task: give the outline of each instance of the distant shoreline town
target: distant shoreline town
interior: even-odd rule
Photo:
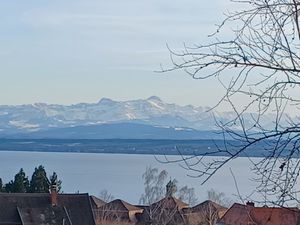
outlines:
[[[41,152],[53,152],[96,153],[137,154],[160,155],[206,155],[211,152],[210,156],[228,156],[225,154],[221,154],[217,149],[224,147],[224,140],[168,140],[164,139],[160,140],[146,139],[0,139],[0,151],[18,151]],[[260,150],[260,146],[256,146],[248,149],[240,157],[246,156],[247,157],[261,157],[263,153]],[[226,141],[233,145],[235,141]]]

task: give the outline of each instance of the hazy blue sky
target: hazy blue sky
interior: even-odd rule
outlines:
[[[160,63],[166,64],[170,63],[166,42],[174,49],[181,48],[183,43],[200,43],[207,39],[207,35],[216,29],[214,24],[222,20],[222,14],[229,6],[229,0],[88,0],[43,0],[37,1],[33,0],[19,1],[0,1],[0,53],[1,87],[0,104],[21,104],[39,102],[70,104],[80,102],[95,102],[104,97],[122,100],[144,98],[154,95],[160,96],[164,100],[181,104],[209,105],[217,100],[218,95],[208,93],[216,93],[213,83],[196,81],[182,72],[159,74],[152,72],[159,68]]]

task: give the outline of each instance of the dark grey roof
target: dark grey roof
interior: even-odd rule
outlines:
[[[33,221],[38,220],[37,218],[33,219],[35,212],[40,213],[48,213],[45,211],[57,213],[58,217],[65,218],[65,224],[67,225],[66,216],[68,216],[71,221],[72,225],[95,225],[94,218],[92,212],[89,195],[87,194],[58,194],[58,206],[51,207],[50,194],[46,193],[0,193],[0,225],[7,225],[5,224],[14,225],[28,225],[27,221]],[[30,224],[40,224],[42,223],[28,223]],[[24,223],[22,223],[22,219],[25,219]],[[55,224],[54,222],[49,224]]]
[[[72,225],[72,224],[65,208],[60,206],[53,207],[51,206],[46,206],[48,207],[32,208],[18,208],[18,211],[23,225],[35,225],[40,224],[40,225],[44,224],[59,225],[65,224],[63,225]]]

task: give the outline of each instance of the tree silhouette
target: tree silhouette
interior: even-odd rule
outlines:
[[[29,190],[29,182],[28,178],[25,174],[24,170],[21,168],[19,172],[15,175],[15,178],[13,184],[13,192],[22,193],[28,192]]]
[[[5,191],[2,179],[0,177],[0,192],[5,192]]]
[[[58,177],[56,173],[57,172],[53,172],[53,173],[50,177],[50,185],[52,186],[56,186],[58,192],[60,192],[60,191],[62,187],[62,181],[58,179]]]
[[[58,191],[58,193],[61,189],[62,185],[62,181],[58,179],[56,172],[53,172],[53,173],[48,180],[46,172],[43,166],[41,165],[37,167],[36,167],[33,173],[30,182],[24,171],[22,167],[19,172],[14,176],[14,180],[12,180],[8,183],[4,184],[3,183],[2,179],[0,177],[0,192],[17,193],[24,193],[28,192],[35,193],[48,193],[51,185],[55,185]]]
[[[25,173],[23,169],[21,168],[19,172],[15,175],[14,180],[12,180],[7,184],[5,185],[4,189],[6,192],[19,193],[25,193],[29,191],[29,182],[28,178]],[[2,185],[2,179],[1,181],[1,187]],[[1,189],[2,191],[2,188]]]
[[[41,165],[36,168],[35,169],[30,182],[30,191],[33,193],[48,193],[49,191],[50,186],[50,182],[48,178],[45,170],[43,166]]]
[[[299,108],[300,98],[299,90],[300,80],[300,28],[299,24],[300,2],[295,0],[232,0],[236,5],[236,11],[227,13],[225,19],[217,28],[216,32],[209,36],[210,41],[206,44],[190,46],[184,46],[183,51],[174,51],[170,49],[171,60],[173,66],[167,69],[162,68],[163,71],[183,70],[194,78],[203,80],[214,79],[218,82],[219,87],[223,87],[224,95],[213,109],[220,107],[229,106],[235,114],[234,118],[228,121],[215,121],[224,136],[224,145],[218,147],[217,153],[228,156],[218,160],[206,161],[196,155],[192,158],[183,159],[187,169],[198,172],[204,183],[227,163],[239,156],[246,156],[254,150],[258,150],[263,158],[252,160],[254,172],[257,176],[258,191],[273,197],[271,202],[282,205],[290,201],[297,201],[295,185],[300,172],[299,160],[300,138]],[[205,155],[211,155],[213,152],[207,151]]]

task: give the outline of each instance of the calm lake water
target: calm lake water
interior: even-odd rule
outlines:
[[[218,191],[224,192],[228,198],[236,199],[237,191],[234,184],[234,179],[230,172],[231,168],[237,180],[240,193],[244,196],[251,194],[255,188],[255,183],[251,182],[252,174],[249,168],[250,164],[247,158],[238,158],[229,165],[226,166],[206,183],[203,186],[200,179],[189,177],[187,171],[182,168],[177,164],[162,164],[157,161],[153,155],[99,154],[101,153],[73,153],[23,152],[1,151],[0,156],[1,161],[0,176],[4,182],[8,182],[19,170],[22,166],[27,175],[31,175],[35,166],[43,164],[49,174],[56,171],[63,182],[63,191],[67,193],[82,192],[87,192],[94,195],[98,195],[101,190],[106,189],[116,197],[132,203],[138,203],[139,198],[143,191],[143,184],[142,175],[147,166],[157,167],[160,169],[165,169],[169,172],[169,176],[178,180],[179,186],[187,185],[194,188],[200,201],[205,199],[207,190],[212,188]]]

